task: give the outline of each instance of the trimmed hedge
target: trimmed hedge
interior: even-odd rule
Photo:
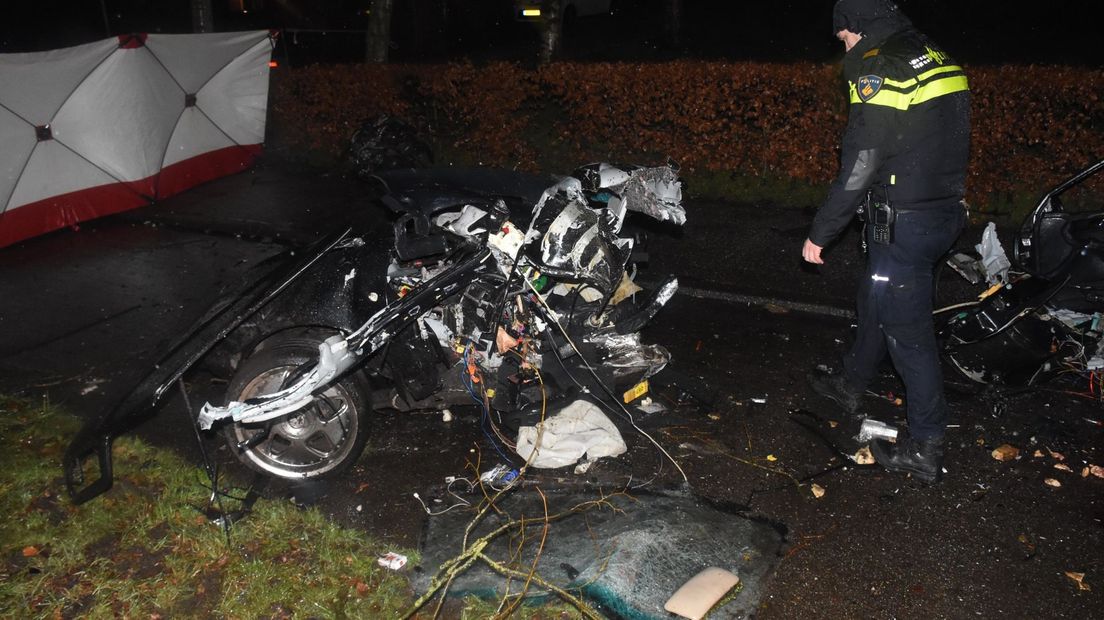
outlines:
[[[549,166],[550,151],[575,163],[598,159],[653,161],[670,157],[688,171],[790,179],[816,184],[829,183],[838,169],[838,142],[846,121],[846,100],[838,65],[680,61],[654,64],[598,63],[556,63],[536,70],[511,63],[424,65],[339,65],[277,70],[273,75],[270,144],[275,148],[339,158],[355,128],[377,113],[388,113],[411,123],[437,147],[467,154],[468,161],[530,170]],[[1021,190],[1036,192],[1104,154],[1104,71],[1049,66],[967,67],[973,95],[973,133],[968,199],[977,204],[991,203]]]

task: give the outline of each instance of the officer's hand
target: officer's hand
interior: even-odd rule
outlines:
[[[802,252],[802,256],[805,261],[815,264],[825,264],[821,256],[823,248],[815,244],[810,240],[806,238]]]

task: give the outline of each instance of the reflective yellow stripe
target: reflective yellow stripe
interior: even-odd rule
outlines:
[[[914,93],[911,104],[919,104],[936,98],[945,95],[968,90],[968,83],[965,75],[960,75],[934,80],[919,87]]]
[[[881,90],[873,97],[864,102],[858,97],[857,93],[853,89],[850,104],[879,105],[904,110],[908,108],[912,94],[893,91]]]
[[[932,79],[912,88],[907,92],[900,92],[883,88],[871,98],[864,102],[859,98],[855,85],[850,84],[850,103],[855,104],[862,103],[890,107],[901,110],[907,110],[910,105],[922,103],[949,94],[968,90],[968,82],[966,76],[961,75]],[[924,75],[929,75],[943,71],[935,70]],[[898,84],[886,80],[886,84]]]

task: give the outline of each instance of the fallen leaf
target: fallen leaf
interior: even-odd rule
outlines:
[[[766,460],[770,462],[774,462],[778,460],[773,454],[769,454],[768,456],[767,454]]]
[[[1059,461],[1064,461],[1066,457],[1061,453],[1053,451],[1048,448],[1047,447],[1047,451],[1051,457]]]
[[[354,494],[358,494],[371,486],[367,483],[363,482],[359,484],[357,488],[354,492]]]
[[[830,428],[836,428],[839,424],[839,422],[834,420],[830,420],[829,423]]]
[[[357,594],[362,597],[368,593],[370,589],[369,585],[359,580],[356,581],[355,587]]]
[[[1080,572],[1066,571],[1064,574],[1076,583],[1080,591],[1087,591],[1091,590],[1090,585],[1083,582],[1086,573]]]
[[[1054,469],[1058,469],[1064,471],[1071,472],[1072,470],[1069,466],[1063,463],[1058,463],[1054,464]]]
[[[1015,459],[1020,455],[1020,449],[1009,444],[1002,444],[993,450],[991,454],[993,459],[1000,461],[1009,461]]]
[[[1024,546],[1025,550],[1029,555],[1029,557],[1034,554],[1036,547],[1035,545],[1026,534],[1021,534],[1017,536],[1017,540]]]
[[[1046,478],[1043,482],[1049,486],[1056,488],[1061,487],[1061,483],[1057,480],[1053,478]]]
[[[1044,454],[1040,449],[1036,449],[1034,452],[1033,456],[1036,458],[1040,458],[1044,456]]]
[[[1100,478],[1104,478],[1104,467],[1096,465],[1090,465],[1090,473],[1094,476]]]
[[[823,487],[815,483],[811,485],[810,489],[813,495],[818,499],[822,498],[825,495],[826,491]]]
[[[1087,478],[1091,471],[1089,467],[1085,466],[1082,470],[1081,473],[1081,477],[1083,478]]]
[[[874,464],[875,460],[868,445],[861,448],[853,455],[852,459],[856,464],[865,465],[869,465]]]
[[[23,557],[34,557],[39,555],[40,551],[34,546],[27,546],[22,549],[22,553]]]

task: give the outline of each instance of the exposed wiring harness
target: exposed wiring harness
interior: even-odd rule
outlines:
[[[479,407],[481,411],[481,428],[494,449],[505,462],[513,464],[512,460],[500,447],[499,442],[511,449],[515,447],[501,432],[491,418],[489,401],[479,367],[474,359],[471,342],[464,346],[463,352],[462,381],[471,398]],[[479,392],[475,391],[477,385]]]
[[[638,426],[630,411],[625,407],[609,387],[602,380],[567,332],[561,323],[558,316],[545,299],[529,280],[525,279],[535,298],[543,308],[550,323],[554,324],[574,352],[578,355],[584,366],[603,390],[609,399],[618,405],[617,410],[603,403],[604,407],[623,416],[635,430],[651,442],[675,467],[683,478],[684,482],[689,483],[688,477],[676,460],[649,434]]]

